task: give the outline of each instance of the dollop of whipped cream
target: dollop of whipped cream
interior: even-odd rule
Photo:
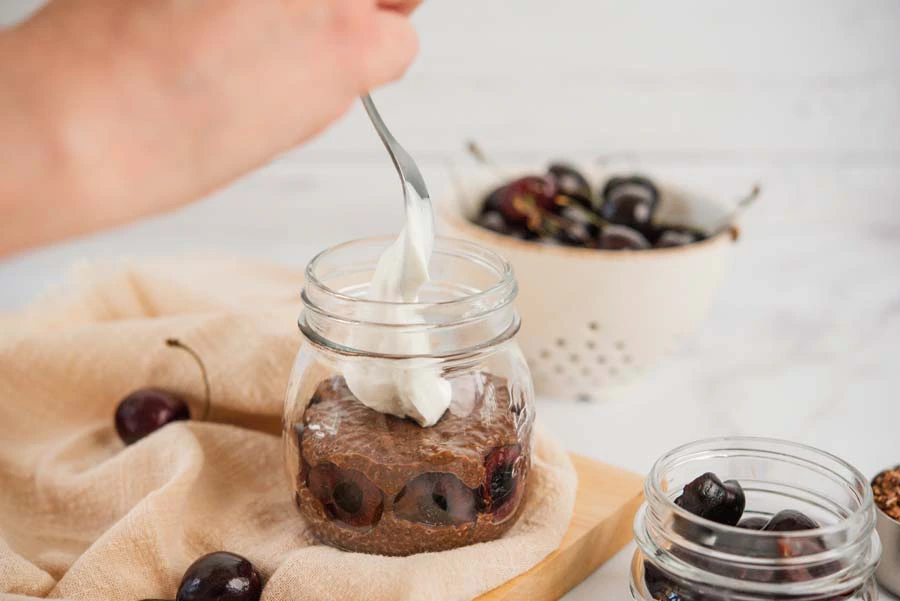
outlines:
[[[363,404],[379,412],[413,419],[422,426],[432,426],[441,418],[451,404],[451,384],[441,376],[435,360],[424,358],[379,361],[366,358],[353,360],[344,367],[344,376],[351,391]],[[420,290],[429,280],[428,268],[434,244],[434,218],[429,200],[420,200],[412,187],[407,185],[407,194],[413,195],[414,202],[407,204],[405,226],[398,237],[379,258],[366,298],[372,300],[399,303],[418,302]],[[352,337],[353,346],[387,354],[423,355],[431,352],[428,334],[390,332],[382,328],[376,333],[364,328]],[[372,322],[403,323],[416,317],[411,307],[385,304],[364,306],[361,320]]]

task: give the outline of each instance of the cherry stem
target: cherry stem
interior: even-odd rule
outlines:
[[[207,371],[204,363],[197,352],[194,349],[175,338],[169,338],[165,341],[167,346],[178,348],[184,350],[192,356],[200,368],[205,386],[205,399],[203,412],[201,421],[206,421],[210,413],[211,401],[211,397],[210,386]]]
[[[505,178],[503,171],[497,164],[487,156],[479,145],[473,140],[469,140],[466,144],[466,149],[473,158],[482,165],[486,167],[498,178]]]
[[[478,144],[475,141],[471,140],[467,142],[466,147],[469,153],[478,161],[486,164],[490,164],[491,162],[486,156]]]
[[[748,195],[741,199],[737,204],[736,209],[741,209],[745,208],[749,206],[755,202],[759,196],[761,192],[761,186],[759,183],[755,183]]]

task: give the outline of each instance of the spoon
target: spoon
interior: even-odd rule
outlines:
[[[366,94],[360,98],[373,125],[389,154],[402,182],[405,207],[407,218],[415,212],[426,217],[433,231],[434,225],[434,215],[429,194],[422,175],[414,160],[409,154],[397,141],[390,132],[378,112],[370,95]]]

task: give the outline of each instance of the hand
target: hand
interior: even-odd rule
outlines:
[[[17,176],[0,178],[0,209],[12,218],[0,220],[0,253],[110,225],[169,208],[196,199],[316,134],[346,111],[358,95],[402,75],[416,53],[417,39],[406,16],[419,2],[412,0],[119,0],[55,1],[18,29],[0,35],[0,88],[16,92],[0,96],[0,163]]]
[[[407,15],[414,11],[417,6],[421,4],[421,0],[381,0],[380,5],[384,8],[397,11],[403,14]]]

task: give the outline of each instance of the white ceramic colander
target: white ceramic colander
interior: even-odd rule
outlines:
[[[524,324],[518,339],[531,368],[537,392],[547,396],[590,400],[603,387],[624,383],[637,377],[674,349],[699,326],[724,275],[727,259],[738,231],[726,223],[733,204],[718,203],[657,180],[661,195],[657,217],[660,222],[708,227],[722,225],[722,232],[705,241],[681,247],[638,251],[613,251],[541,245],[504,236],[472,224],[467,218],[479,211],[484,196],[499,183],[497,177],[481,170],[455,179],[453,189],[438,202],[444,235],[472,240],[503,255],[512,263],[521,291],[516,302]],[[597,172],[591,174],[594,188],[610,174]]]

